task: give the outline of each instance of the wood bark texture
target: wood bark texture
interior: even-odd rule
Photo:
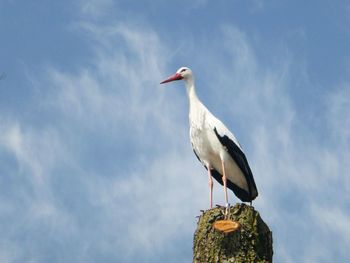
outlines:
[[[272,233],[267,225],[261,218],[258,212],[251,206],[243,204],[237,204],[230,208],[229,219],[239,222],[241,226],[239,230],[229,233],[224,233],[212,228],[215,221],[224,219],[223,212],[225,208],[214,208],[206,211],[200,216],[194,238],[193,253],[193,263],[241,263],[246,262],[271,263],[273,254],[272,241]]]

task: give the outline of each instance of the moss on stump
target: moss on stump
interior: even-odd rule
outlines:
[[[200,216],[197,229],[194,236],[194,245],[193,249],[194,253],[193,260],[194,263],[229,263],[257,262],[261,263],[272,262],[273,249],[272,248],[272,233],[266,224],[261,218],[258,212],[251,206],[243,204],[237,204],[230,209],[229,219],[237,221],[241,224],[241,228],[235,232],[227,233],[220,232],[212,227],[215,221],[224,219],[223,212],[225,208],[214,208],[206,211]]]

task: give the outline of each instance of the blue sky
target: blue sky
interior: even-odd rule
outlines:
[[[188,104],[183,82],[162,86],[158,83],[181,66],[190,66],[196,75],[197,93],[207,107],[233,131],[243,147],[251,165],[260,195],[253,204],[273,231],[274,239],[275,262],[347,262],[350,239],[349,173],[350,147],[350,4],[346,1],[215,1],[114,1],[110,0],[42,1],[1,0],[0,5],[0,28],[1,34],[0,71],[6,75],[0,81],[0,262],[190,262],[192,258],[192,239],[199,210],[209,207],[206,171],[192,154],[188,133]],[[222,188],[214,184],[214,203],[223,203]],[[238,201],[230,192],[231,204]]]

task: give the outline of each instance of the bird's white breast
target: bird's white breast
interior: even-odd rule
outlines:
[[[213,168],[223,175],[221,159],[225,162],[225,168],[228,179],[249,192],[247,183],[243,174],[235,162],[230,156],[227,151],[218,139],[214,131],[215,126],[221,129],[227,128],[209,112],[204,105],[197,101],[191,105],[189,114],[190,128],[190,137],[192,146],[202,163],[208,168]],[[240,147],[235,137],[230,132],[230,136],[237,144]]]
[[[195,151],[205,166],[206,164],[207,168],[209,165],[216,168],[220,168],[221,164],[220,155],[224,149],[217,138],[208,120],[210,118],[208,110],[202,105],[198,104],[200,105],[195,105],[197,109],[190,111],[190,117],[189,115],[190,123],[190,137],[192,145]]]

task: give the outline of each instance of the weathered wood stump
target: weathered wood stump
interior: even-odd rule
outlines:
[[[272,246],[272,233],[267,225],[261,218],[258,212],[251,206],[243,204],[237,204],[230,208],[229,219],[239,222],[241,226],[238,230],[228,233],[221,232],[213,228],[213,223],[224,218],[223,212],[225,208],[214,208],[206,211],[200,216],[197,229],[194,236],[194,244],[193,249],[194,253],[193,258],[193,263],[226,263],[230,262],[234,263],[253,262],[265,263],[272,262],[273,249]]]

